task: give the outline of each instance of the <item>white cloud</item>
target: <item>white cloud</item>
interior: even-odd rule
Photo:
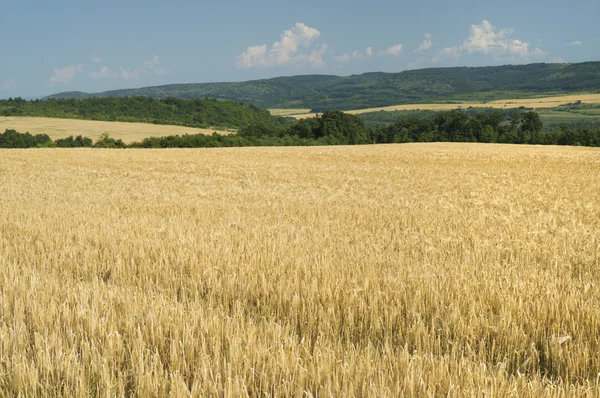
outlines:
[[[257,66],[267,66],[267,45],[261,45],[259,46],[252,46],[248,47],[246,51],[236,58],[236,64],[239,69],[248,69]]]
[[[486,20],[484,20],[478,25],[472,25],[470,29],[470,35],[463,43],[460,48],[463,52],[472,53],[478,52],[485,54],[490,54],[497,59],[505,55],[509,55],[514,58],[517,56],[523,58],[527,58],[531,56],[538,56],[547,54],[539,48],[535,48],[534,50],[530,50],[531,43],[509,38],[514,33],[514,29],[508,28],[499,30]]]
[[[160,67],[160,56],[154,55],[150,60],[146,61],[140,66],[136,68],[128,68],[120,67],[119,73],[105,65],[99,65],[103,61],[97,57],[92,57],[93,65],[87,66],[83,64],[77,64],[71,65],[61,68],[53,68],[53,74],[50,78],[50,84],[67,84],[71,82],[81,73],[86,73],[86,75],[95,80],[109,78],[114,78],[119,76],[125,80],[129,80],[136,79],[144,75],[156,75],[158,76],[171,74],[168,69]]]
[[[12,90],[16,89],[17,85],[17,82],[12,79],[8,79],[5,83],[0,83],[0,89],[11,90]]]
[[[358,50],[354,51],[352,54],[352,58],[355,59],[362,59],[371,57],[373,54],[373,47],[367,47],[364,51],[364,53]]]
[[[400,54],[402,50],[403,46],[402,44],[398,44],[391,47],[384,51],[381,51],[377,54],[382,55],[387,55],[396,56]]]
[[[143,66],[135,68],[126,68],[120,67],[120,75],[122,79],[127,80],[133,80],[138,78],[143,75],[167,75],[170,73],[168,69],[159,67],[160,61],[160,56],[154,55],[152,59],[148,61],[144,62]]]
[[[513,31],[512,29],[503,29],[499,31],[486,20],[483,20],[480,25],[471,25],[470,31],[470,35],[463,43],[461,49],[469,53],[476,52],[487,54],[491,52],[504,51],[507,46],[507,41],[506,37],[511,35]]]
[[[447,47],[442,50],[436,55],[432,58],[432,62],[435,63],[439,62],[442,58],[450,57],[456,59],[454,60],[458,60],[460,57],[460,51],[458,47],[454,46],[455,47]]]
[[[322,44],[319,49],[315,49],[309,54],[302,54],[297,56],[295,62],[299,64],[306,63],[310,64],[311,66],[315,67],[323,65],[324,61],[323,62],[323,57],[327,50],[327,44]]]
[[[301,53],[302,49],[309,49],[311,46],[321,35],[319,31],[302,23],[296,23],[292,29],[284,31],[280,36],[280,40],[275,42],[269,50],[266,45],[251,46],[247,48],[245,52],[235,58],[237,68],[242,69],[248,69],[256,67],[267,67],[297,65],[299,64],[308,63],[313,66],[320,66],[323,62],[323,56],[327,49],[326,43],[308,53]]]
[[[514,32],[513,28],[498,29],[487,20],[483,20],[479,25],[471,25],[469,37],[463,41],[462,45],[446,48],[433,57],[432,62],[437,62],[445,57],[451,57],[457,60],[464,53],[480,53],[490,55],[495,59],[499,61],[506,57],[512,60],[521,59],[527,59],[533,57],[539,57],[548,55],[548,53],[537,47],[532,49],[530,43],[516,39],[510,38]]]
[[[431,34],[427,33],[425,33],[425,38],[421,44],[419,46],[417,50],[417,52],[425,51],[429,49],[432,45],[432,40],[433,38]]]
[[[371,57],[373,54],[373,47],[368,47],[362,52],[358,50],[353,51],[351,55],[347,53],[334,57],[334,60],[339,63],[347,63],[351,61],[365,59]]]
[[[141,72],[137,69],[129,69],[121,67],[120,70],[120,74],[122,79],[127,80],[133,80],[138,78]]]
[[[154,55],[151,61],[146,61],[144,64],[145,71],[149,73],[149,74],[160,75],[166,75],[170,73],[167,68],[161,68],[157,66],[160,64],[160,58],[158,55]]]
[[[323,64],[323,57],[327,50],[327,44],[322,44],[320,48],[317,50],[313,50],[308,58],[308,62],[313,66],[319,66]]]
[[[78,74],[82,72],[85,65],[79,64],[75,65],[71,65],[61,68],[53,68],[53,74],[50,78],[50,82],[54,84],[67,84],[71,82]]]
[[[451,56],[457,59],[460,58],[460,53],[458,48],[456,47],[448,47],[443,50],[442,49],[442,54],[446,55]]]
[[[335,56],[334,59],[336,62],[341,63],[347,63],[351,61],[351,57],[349,54],[345,53],[345,54],[339,56]]]
[[[576,41],[573,41],[569,43],[568,42],[568,46],[581,46],[582,44],[582,42],[578,40],[574,40]]]
[[[116,76],[116,73],[111,70],[106,66],[102,66],[99,71],[93,71],[87,74],[91,77],[91,78],[95,80],[114,77]]]

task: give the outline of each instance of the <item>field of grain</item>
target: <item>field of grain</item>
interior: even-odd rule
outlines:
[[[230,132],[210,129],[188,128],[189,127],[136,123],[95,121],[83,120],[31,117],[0,117],[0,133],[8,129],[13,129],[22,133],[28,132],[32,134],[47,134],[53,139],[81,135],[86,136],[95,140],[105,133],[116,139],[121,139],[127,143],[143,140],[148,137],[156,137],[172,135],[195,134],[212,134],[215,130],[220,134],[230,134]]]
[[[274,116],[290,116],[300,114],[305,114],[310,113],[310,109],[300,109],[295,108],[291,109],[269,109],[270,114]]]
[[[199,149],[195,150],[0,150],[0,396],[274,396],[322,397],[475,396],[598,396],[600,373],[600,151],[586,148],[487,145],[483,144],[410,144],[348,147]]]
[[[418,104],[411,104],[372,108],[346,111],[346,113],[353,114],[358,114],[383,111],[422,110],[428,110],[441,111],[457,109],[461,108],[465,109],[470,107],[477,108],[493,108],[498,109],[523,107],[538,109],[554,108],[560,105],[566,104],[580,100],[584,103],[592,104],[596,104],[600,103],[600,94],[582,94],[576,95],[521,99],[513,99],[497,100],[485,102],[471,102],[467,101],[463,102]],[[316,116],[314,113],[301,113],[302,110],[282,110],[271,110],[272,113],[277,112],[279,116],[288,116],[300,119]]]

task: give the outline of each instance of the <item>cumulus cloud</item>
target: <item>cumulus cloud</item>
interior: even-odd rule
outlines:
[[[302,23],[296,23],[292,29],[284,31],[281,35],[279,41],[274,42],[269,50],[266,45],[250,46],[241,54],[235,58],[237,68],[242,69],[248,69],[256,67],[270,67],[295,65],[307,63],[313,66],[320,66],[323,62],[323,56],[327,49],[326,43],[322,45],[317,49],[310,49],[313,44],[321,35],[319,31]]]
[[[169,69],[157,67],[160,63],[160,58],[158,55],[154,55],[152,59],[152,60],[144,62],[144,66],[145,70],[152,74],[157,75],[165,75],[170,74],[168,70]]]
[[[505,50],[508,44],[506,37],[511,35],[513,31],[512,29],[506,29],[498,30],[486,20],[484,20],[478,25],[471,25],[470,31],[470,35],[463,43],[462,47],[460,48],[469,53],[476,52],[480,52],[486,54],[493,52],[501,51]]]
[[[327,44],[322,44],[319,48],[314,50],[309,54],[299,54],[294,61],[298,64],[309,64],[314,67],[323,65],[324,61],[323,62],[323,57],[327,50]]]
[[[446,58],[454,58],[452,59],[457,60],[461,57],[459,47],[453,46],[455,47],[447,47],[442,50],[435,55],[432,59],[432,62],[435,63],[439,62],[441,59]]]
[[[0,89],[11,90],[12,90],[16,89],[17,85],[17,82],[12,79],[8,79],[5,83],[0,83]]]
[[[99,70],[88,73],[88,76],[95,80],[114,77],[116,76],[116,73],[111,70],[106,66],[102,66]]]
[[[50,78],[50,82],[54,84],[67,84],[71,82],[77,75],[83,71],[85,65],[81,64],[71,65],[61,68],[53,68],[53,74]]]
[[[420,52],[428,50],[432,45],[432,42],[433,38],[431,34],[427,33],[425,33],[425,38],[421,44],[419,46],[417,50],[417,52]]]
[[[154,55],[151,60],[145,62],[142,66],[135,68],[120,68],[120,75],[122,79],[127,80],[133,80],[138,78],[143,75],[167,75],[170,73],[168,69],[159,67],[160,62],[160,58],[158,55]]]
[[[483,20],[480,24],[471,25],[469,37],[463,41],[462,45],[446,48],[433,57],[432,61],[436,62],[445,57],[451,57],[457,60],[464,53],[479,53],[489,55],[498,60],[508,57],[513,60],[544,56],[548,54],[538,47],[532,48],[531,43],[516,39],[511,37],[514,32],[512,28],[498,29],[487,20]]]
[[[310,65],[315,66],[319,66],[323,64],[323,57],[325,54],[327,50],[327,44],[322,44],[320,48],[312,51],[307,60]]]
[[[339,63],[347,63],[351,61],[364,59],[372,57],[374,53],[373,47],[367,47],[364,51],[356,50],[351,53],[352,54],[347,53],[334,57],[334,60]],[[387,55],[396,56],[400,54],[404,45],[400,44],[394,46],[390,47],[386,50],[381,50],[377,52],[377,56],[383,56]]]
[[[462,43],[461,50],[469,53],[473,53],[477,52],[485,54],[490,54],[497,58],[505,55],[518,56],[522,58],[526,58],[533,55],[540,55],[545,54],[541,49],[537,48],[530,50],[531,43],[509,38],[515,30],[510,28],[500,30],[495,27],[487,20],[483,20],[480,25],[472,25],[470,29],[470,36]]]
[[[129,80],[136,79],[144,75],[153,75],[158,76],[171,74],[169,70],[160,66],[160,57],[155,55],[149,60],[144,62],[141,66],[134,68],[128,68],[122,67],[117,71],[105,65],[101,65],[102,61],[99,57],[92,57],[93,65],[75,64],[60,68],[54,68],[53,73],[50,79],[50,84],[67,84],[73,81],[79,74],[84,73],[89,77],[95,80],[120,77],[125,80]],[[318,52],[313,56],[318,56]]]
[[[334,60],[339,63],[349,63],[351,60],[351,56],[347,53],[337,56],[334,57]]]
[[[373,54],[373,47],[367,47],[364,51],[364,52],[357,50],[352,53],[352,58],[355,59],[363,59],[371,57]]]
[[[581,46],[582,44],[582,42],[578,40],[574,40],[576,41],[573,41],[569,43],[568,42],[568,46]]]
[[[236,58],[236,66],[240,69],[248,69],[257,66],[269,66],[266,64],[274,62],[273,61],[267,62],[267,45],[260,45],[258,46],[252,46],[248,47],[246,51]]]
[[[397,56],[401,53],[403,46],[402,44],[398,44],[388,48],[387,50],[379,52],[379,55],[386,55]]]
[[[140,74],[138,70],[136,69],[129,69],[121,67],[120,70],[120,74],[122,79],[127,80],[136,79],[138,78]]]
[[[351,61],[360,60],[368,58],[373,55],[373,47],[367,47],[364,51],[356,50],[349,54],[347,53],[334,57],[334,60],[339,63],[347,63]]]

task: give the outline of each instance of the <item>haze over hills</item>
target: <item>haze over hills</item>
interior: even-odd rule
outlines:
[[[53,95],[46,98],[72,98],[145,96],[157,98],[202,98],[206,97],[250,103],[266,108],[310,108],[317,111],[328,109],[357,109],[420,102],[448,101],[462,99],[490,100],[504,98],[512,98],[551,94],[566,94],[578,92],[600,92],[600,61],[568,64],[551,64],[507,65],[503,66],[435,68],[389,73],[375,72],[343,77],[332,75],[305,75],[239,82],[178,84],[109,91],[99,93],[65,92]]]

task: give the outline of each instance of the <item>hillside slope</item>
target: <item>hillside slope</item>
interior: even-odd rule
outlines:
[[[27,116],[105,121],[135,122],[203,128],[237,129],[249,124],[261,124],[282,125],[286,123],[284,119],[271,116],[269,112],[252,105],[228,101],[218,101],[214,99],[180,99],[176,98],[156,99],[149,97],[121,97],[117,98],[107,97],[106,98],[54,99],[27,101],[19,99],[0,100],[0,116],[15,116],[22,117]]]
[[[146,96],[157,98],[175,97],[180,98],[202,98],[206,97],[239,101],[267,108],[310,108],[317,111],[328,109],[353,109],[385,106],[418,102],[427,102],[471,98],[486,100],[525,97],[547,94],[566,94],[585,91],[600,92],[600,61],[571,64],[541,64],[476,67],[433,68],[393,73],[376,72],[343,77],[328,75],[311,75],[286,77],[240,82],[180,84],[122,90],[116,90],[93,94],[77,92],[67,92],[54,95],[49,98],[78,98],[101,97]]]

